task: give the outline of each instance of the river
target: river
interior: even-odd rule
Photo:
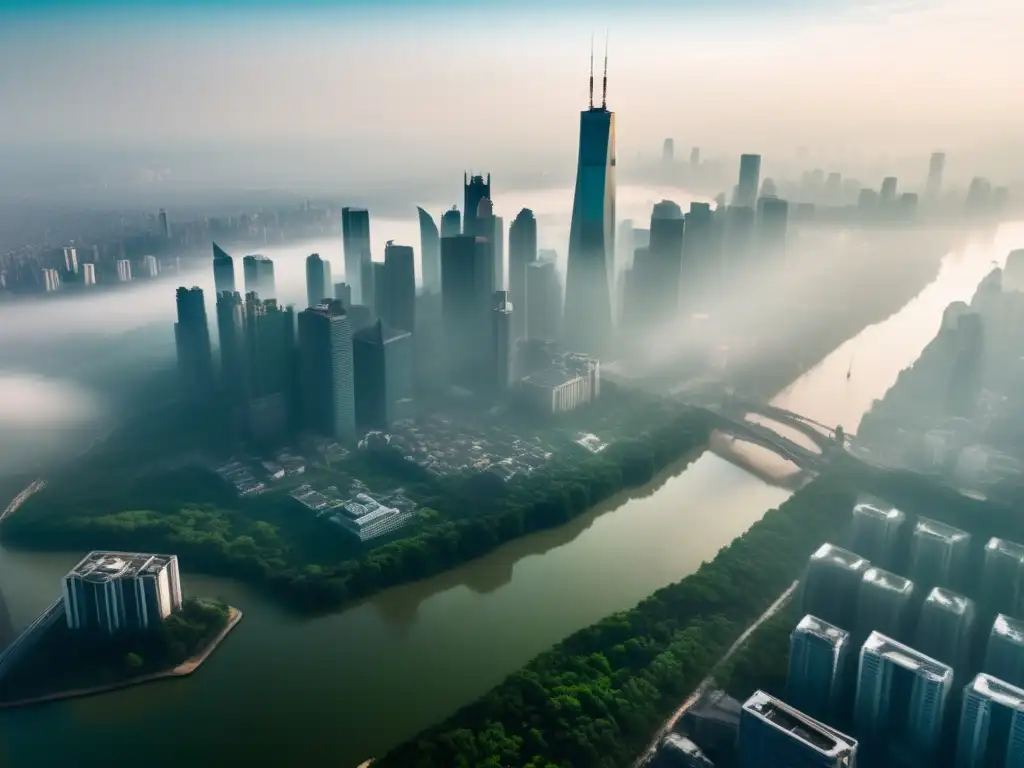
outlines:
[[[92,698],[5,713],[0,718],[0,764],[13,766],[88,765],[98,764],[203,765],[218,761],[255,765],[351,766],[386,749],[473,699],[560,638],[613,612],[628,608],[650,593],[689,574],[790,493],[755,478],[715,455],[707,452],[689,466],[682,462],[646,487],[608,503],[564,527],[519,540],[482,559],[431,580],[395,589],[338,614],[303,620],[291,617],[259,593],[238,583],[186,573],[183,584],[188,593],[221,595],[246,613],[241,625],[195,676]],[[826,423],[855,428],[862,414],[936,334],[944,307],[951,301],[969,298],[980,279],[1013,248],[1024,242],[1024,223],[1002,226],[990,240],[972,243],[945,258],[939,277],[889,320],[864,330],[778,396],[776,403]],[[74,554],[31,554],[7,550],[0,559],[0,581],[14,626],[24,626],[57,595],[60,578],[78,557]]]

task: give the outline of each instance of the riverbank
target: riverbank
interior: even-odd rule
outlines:
[[[9,702],[0,701],[0,709],[16,709],[70,699],[88,697],[167,679],[185,677],[194,674],[236,627],[243,617],[242,611],[232,606],[228,606],[229,610],[227,625],[199,651],[189,658],[170,669],[145,674],[113,683],[59,691]]]

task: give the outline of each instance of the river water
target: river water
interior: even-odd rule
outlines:
[[[517,541],[480,560],[431,580],[392,590],[338,614],[298,620],[243,584],[186,573],[183,586],[188,593],[220,595],[245,611],[245,620],[194,677],[91,698],[0,714],[0,765],[26,766],[122,764],[207,765],[217,759],[251,765],[355,766],[467,703],[558,640],[608,614],[628,608],[652,592],[687,575],[789,495],[708,452],[688,466],[682,462],[646,487],[608,503],[564,527]],[[826,423],[855,428],[862,414],[934,336],[947,303],[969,298],[980,279],[1013,248],[1024,244],[1024,224],[1010,224],[946,257],[939,277],[896,315],[854,337],[777,397],[776,403]],[[5,552],[0,557],[0,582],[15,627],[24,626],[58,594],[60,578],[80,555]]]

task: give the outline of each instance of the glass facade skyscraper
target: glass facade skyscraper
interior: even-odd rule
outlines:
[[[1012,742],[1017,750],[1024,741],[1024,690],[986,674],[979,674],[964,689],[956,750],[955,768],[1009,768],[1023,764],[1009,761]]]
[[[837,731],[762,691],[757,691],[742,707],[737,745],[739,768],[855,768],[858,748],[856,740]]]
[[[791,634],[787,681],[787,701],[801,711],[815,718],[826,719],[834,712],[841,693],[843,673],[849,652],[850,636],[848,632],[808,614],[798,624]]]

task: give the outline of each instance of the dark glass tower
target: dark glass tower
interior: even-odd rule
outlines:
[[[432,217],[422,207],[417,207],[421,242],[421,263],[423,286],[424,290],[429,293],[440,293],[441,287],[440,239],[438,229]]]
[[[367,303],[367,297],[363,296],[361,283],[362,263],[371,261],[370,230],[369,215],[367,209],[344,207],[342,211],[342,231],[344,251],[344,261],[346,282],[353,287],[353,299],[363,303]]]
[[[353,337],[353,357],[355,368],[355,401],[357,426],[360,430],[387,429],[394,421],[411,416],[414,380],[414,352],[412,335],[406,331],[387,328],[379,319],[375,324],[356,333]]]
[[[733,203],[738,207],[753,208],[755,204],[759,187],[760,175],[761,156],[756,154],[742,154],[740,160],[739,179]]]
[[[275,298],[276,290],[273,261],[263,255],[248,255],[243,258],[243,270],[245,289],[246,294],[255,293],[262,298],[266,299]]]
[[[412,333],[415,331],[415,272],[413,247],[397,245],[389,240],[385,249],[384,275],[386,286],[385,312],[379,313],[387,326]]]
[[[174,327],[178,366],[185,387],[194,396],[205,398],[212,392],[214,379],[211,346],[204,298],[202,289],[195,287],[191,288],[179,287],[176,293],[177,316],[178,320]]]
[[[458,236],[462,233],[461,216],[457,207],[454,206],[444,213],[441,218],[440,237],[442,238]]]
[[[607,55],[601,108],[593,106],[593,77],[591,73],[591,98],[589,108],[581,113],[578,164],[569,242],[563,332],[566,344],[575,351],[599,354],[609,343],[612,332],[612,314],[609,284],[614,253],[615,205],[615,146],[614,113],[606,108],[607,80]]]
[[[219,346],[221,362],[221,383],[224,391],[234,398],[244,400],[247,396],[247,387],[249,379],[247,370],[245,332],[245,314],[241,296],[236,292],[225,291],[217,295],[216,308]]]
[[[527,293],[527,267],[537,260],[537,222],[532,211],[525,208],[519,212],[509,229],[508,243],[509,247],[509,299],[522,310],[528,307]],[[515,338],[522,338],[526,336],[526,311],[517,311],[513,314],[513,329]]]
[[[560,334],[561,290],[557,269],[554,261],[545,260],[534,262],[528,265],[526,271],[526,296],[525,311],[526,319],[525,332],[527,338],[549,340],[556,340]]]
[[[321,258],[319,254],[313,253],[306,260],[306,281],[308,306],[313,307],[333,298],[333,284],[331,278],[331,271],[329,262]]]
[[[481,199],[491,199],[491,183],[490,174],[485,178],[481,175],[474,175],[464,174],[464,207],[463,234],[472,235],[483,235],[489,237],[491,233],[479,231],[477,214]]]
[[[312,431],[331,436],[340,441],[347,442],[355,439],[355,416],[352,335],[351,323],[340,302],[332,301],[311,307],[300,313],[298,322],[301,399],[305,426]]]
[[[655,322],[664,323],[672,320],[678,311],[685,221],[680,207],[672,201],[664,200],[654,206],[651,217],[649,246],[647,253],[651,267],[646,284],[641,282],[644,302],[653,310]]]
[[[492,258],[489,240],[466,235],[441,239],[442,277],[442,317],[445,347],[448,352],[448,369],[450,382],[476,387],[488,369],[490,341],[492,298]]]
[[[215,292],[219,294],[225,291],[232,292],[236,290],[233,258],[228,253],[222,249],[215,243],[212,243],[213,255],[213,267],[215,288]]]
[[[758,200],[756,231],[757,244],[761,259],[779,260],[785,257],[788,222],[788,205],[787,201],[774,197],[763,197]]]

